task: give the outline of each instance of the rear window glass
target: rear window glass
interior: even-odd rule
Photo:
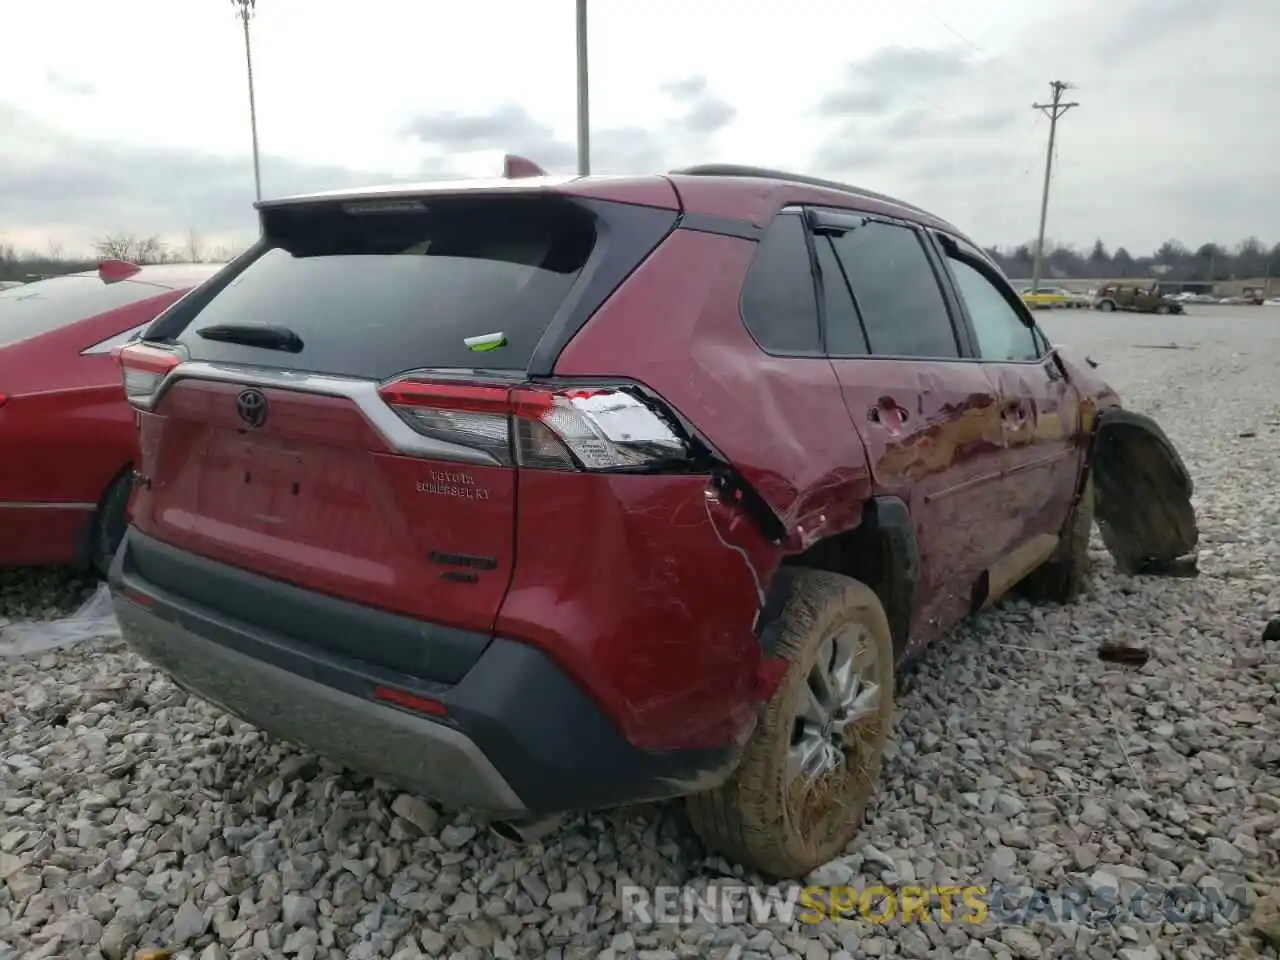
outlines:
[[[112,284],[105,284],[94,275],[71,275],[46,279],[0,291],[0,346],[5,346],[53,331],[71,324],[163,294],[169,289],[152,284],[126,280]]]
[[[484,198],[426,200],[423,210],[390,212],[363,205],[300,206],[265,211],[263,252],[205,305],[178,337],[196,359],[242,363],[378,379],[418,367],[524,370],[539,340],[565,300],[596,242],[593,215],[561,198]],[[203,338],[199,332],[210,326],[266,324],[288,328],[303,342],[297,353]],[[501,344],[485,350],[475,349],[475,337]]]

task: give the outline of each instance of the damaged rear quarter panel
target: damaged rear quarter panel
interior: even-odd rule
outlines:
[[[623,674],[625,713],[629,736],[669,747],[692,738],[724,741],[726,712],[736,725],[759,663],[759,642],[752,629],[765,591],[783,556],[856,525],[872,490],[865,451],[846,410],[835,372],[827,359],[771,357],[758,348],[739,315],[739,291],[757,245],[753,241],[678,229],[623,285],[564,350],[556,366],[556,376],[624,377],[640,382],[661,396],[728,460],[769,507],[785,529],[785,542],[774,544],[737,508],[705,500],[706,478],[681,481],[683,493],[625,522],[626,537],[654,559],[634,569],[629,594],[613,595],[619,604],[640,598],[656,612],[643,632],[634,625],[600,633],[600,643],[631,647],[630,674]],[[527,550],[524,515],[529,503],[522,470],[518,569]],[[521,604],[519,571],[498,629]],[[620,620],[631,615],[619,609],[611,615]],[[655,478],[636,477],[636,484],[652,483]],[[531,629],[535,615],[521,615]]]
[[[761,590],[757,577],[768,568],[773,550],[743,513],[718,501],[705,475],[667,476],[572,474],[526,469],[519,471],[516,572],[497,620],[497,633],[542,648],[589,692],[635,746],[648,749],[719,747],[744,742],[755,722],[754,682],[763,654],[752,629]]]

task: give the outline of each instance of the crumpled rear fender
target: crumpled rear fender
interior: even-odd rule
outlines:
[[[1192,552],[1198,544],[1198,524],[1192,500],[1193,481],[1174,444],[1153,418],[1115,405],[1099,412],[1094,430],[1090,468],[1094,483],[1095,515],[1105,545],[1123,572],[1136,573],[1154,564],[1169,563]]]

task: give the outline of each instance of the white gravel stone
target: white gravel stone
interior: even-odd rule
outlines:
[[[444,817],[429,803],[354,777],[303,751],[271,740],[183,693],[113,641],[0,660],[0,960],[46,956],[78,960],[122,960],[147,944],[172,947],[181,960],[396,958],[731,958],[754,960],[919,956],[989,960],[994,957],[1206,958],[1247,955],[1248,915],[1174,925],[1092,915],[1054,924],[874,924],[856,917],[815,927],[625,927],[617,887],[756,878],[702,852],[673,804],[579,818],[539,843],[520,849],[493,838],[465,815]],[[1045,324],[1078,357],[1091,354],[1130,406],[1157,415],[1192,471],[1202,532],[1198,579],[1120,577],[1095,536],[1095,573],[1087,597],[1068,607],[1033,607],[1013,599],[957,628],[903,676],[894,737],[868,823],[843,858],[814,872],[811,882],[869,884],[1031,883],[1133,892],[1145,884],[1184,885],[1265,899],[1280,870],[1280,649],[1263,647],[1261,630],[1280,610],[1280,397],[1275,388],[1280,325],[1246,309],[1205,316],[1181,318],[1054,313]],[[57,615],[78,607],[92,586],[66,573],[0,573],[0,619]],[[1098,662],[1095,648],[1106,639],[1148,648],[1151,661],[1137,670]],[[1172,342],[1190,349],[1152,350],[1134,345]],[[1255,953],[1276,956],[1255,939]]]

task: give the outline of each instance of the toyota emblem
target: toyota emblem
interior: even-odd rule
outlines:
[[[254,389],[247,389],[240,393],[236,400],[236,410],[241,420],[249,426],[255,428],[261,427],[266,421],[268,416],[268,403],[266,397],[261,391]]]

